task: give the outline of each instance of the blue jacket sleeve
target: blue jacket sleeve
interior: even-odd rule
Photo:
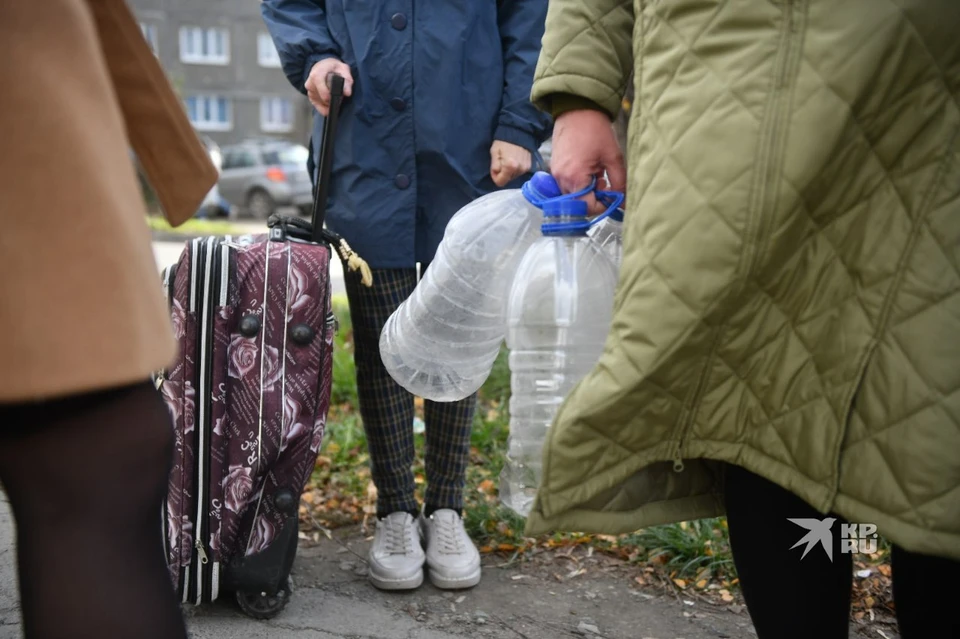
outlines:
[[[341,56],[340,49],[331,36],[327,26],[325,0],[263,0],[261,4],[261,13],[277,49],[283,69],[291,84],[306,95],[305,83],[314,64],[322,59]]]
[[[495,139],[519,145],[532,151],[537,150],[550,133],[552,126],[552,118],[535,107],[530,100],[532,85],[545,28],[548,0],[499,0],[498,5],[498,21],[504,57],[505,84],[499,123],[495,133]]]

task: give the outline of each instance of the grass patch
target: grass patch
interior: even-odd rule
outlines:
[[[153,231],[190,236],[198,235],[202,236],[213,235],[232,235],[243,234],[239,228],[227,221],[192,219],[177,227],[173,227],[161,216],[147,216],[147,224]]]
[[[357,407],[356,373],[353,348],[353,333],[347,298],[343,295],[337,295],[331,300],[334,313],[339,323],[339,330],[334,337],[333,378],[331,400],[331,404],[341,406],[346,405],[345,409]]]

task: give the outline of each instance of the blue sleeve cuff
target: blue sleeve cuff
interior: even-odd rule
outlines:
[[[539,147],[536,135],[509,125],[500,124],[497,128],[494,135],[494,140],[498,140],[519,146],[528,150],[532,153],[537,151]]]
[[[307,92],[305,87],[306,83],[315,64],[327,58],[336,57],[333,53],[329,53],[318,54],[314,54],[308,57],[306,61],[303,78],[301,84],[298,88],[302,93],[306,94]]]

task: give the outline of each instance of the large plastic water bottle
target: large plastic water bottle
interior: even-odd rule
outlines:
[[[572,389],[594,366],[601,355],[611,325],[617,267],[588,235],[587,206],[582,200],[569,199],[545,203],[542,236],[527,251],[518,267],[507,305],[507,341],[511,373],[510,428],[507,458],[500,480],[500,498],[505,505],[523,517],[528,514],[541,478],[541,457],[544,440],[558,408]]]
[[[619,269],[622,258],[622,242],[623,210],[617,207],[609,215],[592,226],[588,232],[589,235],[611,259]]]
[[[381,359],[392,378],[409,392],[429,400],[447,402],[466,398],[478,390],[489,375],[506,333],[504,314],[509,287],[519,261],[527,249],[540,236],[539,227],[542,219],[541,202],[562,195],[552,175],[539,171],[520,189],[498,191],[479,198],[456,213],[448,225],[435,257],[412,294],[387,321],[380,337]]]

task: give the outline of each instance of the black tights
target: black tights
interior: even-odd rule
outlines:
[[[742,591],[759,639],[847,639],[850,620],[852,573],[852,555],[841,553],[838,530],[844,521],[839,516],[833,524],[833,562],[818,543],[801,561],[804,545],[791,549],[805,534],[805,530],[787,518],[825,519],[823,515],[785,489],[737,466],[728,465],[725,489],[726,506],[732,551]],[[894,545],[892,556],[893,590],[901,639],[960,639],[960,618],[953,610],[960,598],[956,577],[960,570],[960,562],[908,552]]]
[[[21,606],[25,636],[30,639],[179,639],[186,638],[184,623],[166,566],[163,552],[160,515],[171,461],[173,436],[166,407],[150,383],[132,387],[37,404],[0,405],[0,478],[5,488],[16,520]]]

